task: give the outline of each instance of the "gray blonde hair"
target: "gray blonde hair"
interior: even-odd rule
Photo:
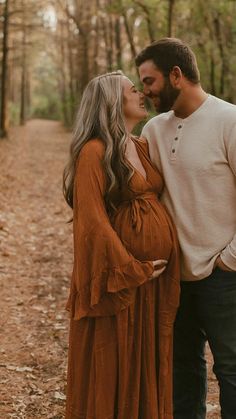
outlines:
[[[94,138],[98,138],[103,141],[105,148],[105,153],[103,163],[107,179],[107,188],[105,198],[108,212],[116,207],[112,199],[113,191],[122,189],[123,185],[127,185],[133,171],[125,159],[125,151],[128,134],[125,125],[123,114],[123,93],[122,80],[124,75],[121,71],[117,71],[98,76],[92,79],[88,84],[84,91],[78,111],[75,126],[73,137],[70,149],[70,158],[63,175],[63,190],[66,202],[73,209],[73,196],[74,182],[76,167],[76,162],[83,146],[90,140]]]

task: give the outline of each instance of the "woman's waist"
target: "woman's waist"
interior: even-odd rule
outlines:
[[[154,191],[145,191],[147,192],[142,192],[134,194],[131,196],[123,196],[123,198],[119,201],[118,206],[118,207],[126,205],[131,205],[133,202],[138,201],[146,202],[151,201],[158,201],[158,193]]]

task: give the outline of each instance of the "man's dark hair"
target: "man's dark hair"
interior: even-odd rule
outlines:
[[[193,83],[196,84],[200,82],[200,76],[195,55],[189,46],[187,45],[179,39],[175,38],[162,38],[161,40],[155,41],[148,46],[139,53],[136,57],[135,62],[138,67],[143,63],[148,60],[152,60],[158,69],[162,72],[165,77],[169,76],[170,73],[174,66],[178,66],[186,78]]]

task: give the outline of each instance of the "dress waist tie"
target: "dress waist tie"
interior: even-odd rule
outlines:
[[[146,214],[150,211],[151,207],[149,200],[157,200],[157,196],[155,193],[151,192],[147,192],[139,195],[137,195],[132,199],[128,200],[124,200],[122,203],[130,207],[130,214],[131,218],[132,226],[138,234],[140,232],[142,227],[142,213]]]

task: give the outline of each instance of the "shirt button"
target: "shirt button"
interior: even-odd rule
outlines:
[[[172,153],[175,153],[175,149],[172,149]]]
[[[175,137],[174,140],[177,141],[178,139],[178,137]]]
[[[182,128],[182,125],[180,125],[179,124],[178,129]]]

